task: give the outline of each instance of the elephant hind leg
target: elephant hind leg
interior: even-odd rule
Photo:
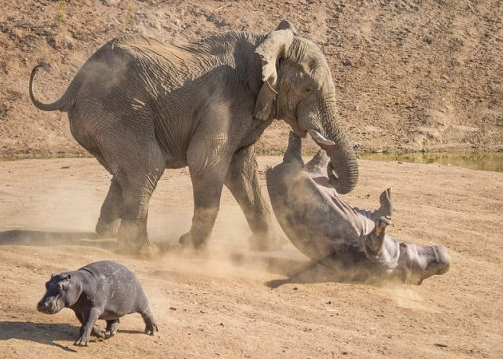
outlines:
[[[108,194],[102,206],[100,216],[96,228],[97,233],[112,234],[117,231],[119,249],[124,252],[138,253],[150,246],[147,233],[147,221],[149,200],[155,188],[165,169],[165,157],[153,134],[126,132],[120,137],[113,137],[114,142],[99,149],[113,176]]]
[[[116,237],[117,235],[120,221],[123,199],[122,189],[116,176],[111,179],[111,184],[105,200],[101,208],[99,219],[95,229],[98,236],[105,238],[108,237]]]
[[[151,156],[149,159],[145,158],[147,163],[140,167],[119,177],[120,186],[122,189],[122,199],[120,215],[121,221],[118,230],[118,243],[121,250],[131,251],[139,253],[144,249],[151,247],[147,232],[147,222],[149,201],[156,186],[164,171],[164,162],[160,159],[157,161],[153,161]]]
[[[131,159],[132,163],[128,163],[122,167],[123,172],[119,178],[119,182],[122,189],[122,197],[121,222],[118,231],[118,240],[119,246],[124,247],[139,254],[144,249],[150,250],[150,243],[147,233],[147,222],[149,201],[154,190],[165,169],[165,159],[161,149],[154,138],[143,146],[135,152],[136,158],[131,154]]]

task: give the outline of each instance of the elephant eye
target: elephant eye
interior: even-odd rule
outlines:
[[[307,87],[305,90],[305,92],[309,94],[312,93],[312,88],[311,87]]]

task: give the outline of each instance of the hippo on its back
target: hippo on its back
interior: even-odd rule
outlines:
[[[437,246],[421,246],[411,243],[398,242],[385,234],[385,228],[390,222],[392,211],[390,189],[383,192],[380,197],[381,207],[374,211],[365,211],[352,206],[339,195],[321,169],[328,161],[322,150],[304,166],[301,154],[301,139],[291,133],[288,148],[284,157],[283,163],[267,171],[267,186],[274,212],[282,229],[295,247],[314,261],[327,266],[338,266],[357,273],[358,278],[369,280],[397,279],[401,282],[419,284],[425,279],[433,275],[445,273],[449,269],[450,258],[445,247]]]

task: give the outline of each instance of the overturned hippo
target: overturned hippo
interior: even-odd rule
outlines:
[[[396,241],[385,233],[387,227],[390,223],[392,211],[391,194],[389,189],[383,192],[380,197],[381,207],[374,211],[365,211],[352,206],[338,194],[323,171],[328,158],[323,151],[318,152],[305,166],[301,154],[301,139],[291,133],[288,148],[284,157],[283,163],[267,171],[267,186],[274,212],[282,229],[296,248],[313,260],[313,264],[321,264],[325,266],[351,271],[358,280],[380,281],[385,280],[397,280],[404,283],[421,284],[423,280],[433,275],[443,274],[449,269],[450,257],[445,247],[439,246],[420,246],[415,244]]]
[[[48,314],[54,314],[65,308],[72,308],[81,324],[79,338],[75,341],[75,345],[87,345],[91,335],[100,338],[108,338],[116,334],[119,326],[119,318],[127,314],[135,312],[140,313],[146,325],[145,333],[151,335],[158,329],[150,310],[147,299],[139,282],[135,275],[124,266],[112,261],[100,261],[88,265],[76,271],[67,272],[52,276],[46,284],[46,292],[37,305],[39,311]],[[105,319],[107,324],[105,331],[94,323],[99,319]]]

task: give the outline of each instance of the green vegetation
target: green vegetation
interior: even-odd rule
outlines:
[[[386,153],[359,153],[359,157],[363,159],[386,161],[398,161],[420,163],[435,163],[451,165],[467,168],[479,170],[503,172],[503,152],[441,152],[431,153],[427,152],[423,153],[419,152],[417,153],[394,154]]]
[[[56,23],[56,27],[58,27],[64,24],[65,20],[66,2],[68,1],[64,0],[59,0],[58,3],[57,7]]]
[[[126,14],[124,20],[124,31],[126,31],[129,25],[132,23],[133,19],[134,11],[133,6],[129,3],[127,6],[126,10]]]

